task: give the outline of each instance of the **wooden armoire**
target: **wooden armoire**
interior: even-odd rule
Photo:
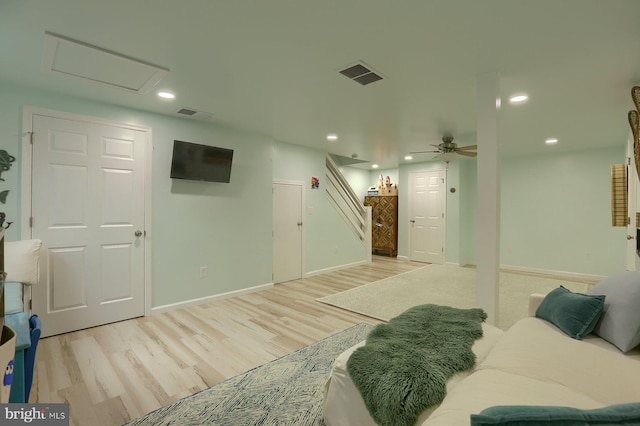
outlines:
[[[372,250],[388,251],[390,256],[397,254],[398,238],[398,196],[392,196],[381,195],[377,196],[365,196],[365,206],[372,206]]]

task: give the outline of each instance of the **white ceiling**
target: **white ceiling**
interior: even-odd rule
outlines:
[[[354,153],[385,168],[398,166],[407,152],[427,149],[448,131],[460,145],[475,144],[476,76],[486,72],[499,72],[503,107],[500,115],[499,138],[501,154],[509,156],[623,145],[630,134],[626,113],[633,108],[630,87],[640,84],[640,0],[263,0],[1,0],[0,5],[0,82],[29,86],[170,115],[183,106],[214,114],[211,121],[266,135],[282,141],[315,147],[348,157]],[[46,31],[171,70],[152,90],[143,95],[42,71]],[[386,78],[381,81],[361,87],[336,71],[361,60]],[[530,101],[517,107],[504,101],[515,92],[528,92]],[[154,93],[160,88],[175,91],[177,98],[170,102],[159,100]],[[330,145],[324,137],[329,133],[339,134],[339,141]],[[543,140],[552,136],[560,139],[556,146],[545,146]]]

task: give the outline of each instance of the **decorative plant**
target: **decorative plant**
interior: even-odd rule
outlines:
[[[6,216],[5,212],[0,212],[0,331],[4,323],[4,282],[6,278],[6,275],[4,263],[4,234],[6,229],[8,229],[12,222],[6,222],[5,225]],[[2,173],[8,171],[15,160],[15,157],[9,154],[4,150],[0,150],[0,181],[5,181],[5,179],[1,177]],[[5,204],[10,190],[0,191],[0,203]]]

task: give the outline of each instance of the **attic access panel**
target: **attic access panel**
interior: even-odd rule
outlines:
[[[139,94],[144,94],[153,87],[168,73],[169,69],[164,68],[133,58],[83,42],[45,31],[45,45],[43,63],[43,71],[83,80]]]

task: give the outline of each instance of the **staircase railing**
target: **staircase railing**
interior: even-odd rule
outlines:
[[[363,244],[368,262],[371,263],[371,207],[364,207],[361,202],[331,157],[327,154],[326,159],[326,174],[328,185],[325,186],[328,197],[331,202],[350,228]]]

